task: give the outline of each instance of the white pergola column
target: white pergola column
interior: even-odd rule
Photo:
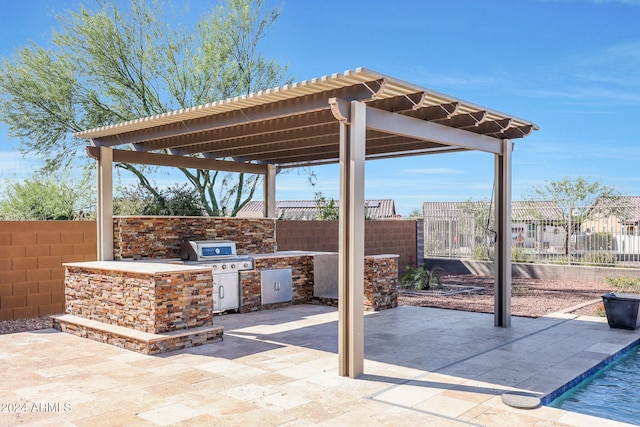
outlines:
[[[349,125],[345,120],[340,123],[340,176],[339,231],[339,327],[338,341],[339,345],[339,375],[355,378],[363,374],[364,358],[364,191],[364,173],[366,138],[366,104],[354,100],[351,104],[351,120]]]
[[[113,150],[108,147],[100,147],[97,162],[97,219],[97,260],[102,261],[109,261],[114,259],[113,201]]]
[[[500,327],[511,327],[511,284],[512,280],[511,271],[511,245],[512,241],[511,218],[511,189],[512,167],[512,141],[505,139],[502,143],[502,154],[495,154],[495,220],[496,234],[494,263],[495,267],[495,280],[494,293],[495,297],[494,312],[494,325]]]
[[[263,213],[265,218],[276,218],[276,166],[271,164],[267,165],[267,170],[264,177],[263,188],[263,201],[264,211]]]

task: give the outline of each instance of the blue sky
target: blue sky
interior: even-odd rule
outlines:
[[[640,121],[640,0],[530,0],[436,1],[416,0],[376,1],[302,0],[266,1],[283,9],[263,48],[267,56],[289,65],[289,75],[300,81],[362,66],[537,123],[541,129],[525,138],[516,140],[513,169],[513,199],[522,199],[532,187],[567,177],[583,176],[609,184],[625,195],[639,195],[640,136],[636,126]],[[452,201],[490,199],[493,182],[493,157],[485,153],[457,153],[367,162],[365,198],[393,198],[399,213],[406,215],[426,201]],[[0,56],[6,56],[30,41],[46,43],[57,23],[52,15],[77,6],[78,0],[3,0],[0,21]],[[277,199],[311,199],[317,190],[329,197],[338,198],[338,166],[316,167],[317,186],[311,189],[304,178],[291,172],[278,177]],[[35,159],[22,159],[16,148],[18,142],[9,139],[5,128],[0,126],[0,180],[27,178],[38,164]],[[216,1],[191,1],[193,15],[216,4]],[[174,179],[166,174],[156,177],[160,184]]]

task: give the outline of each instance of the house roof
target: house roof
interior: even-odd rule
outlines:
[[[351,70],[212,103],[78,132],[75,137],[90,139],[94,146],[132,148],[134,154],[115,156],[114,161],[135,162],[130,159],[144,159],[149,164],[170,164],[157,153],[168,153],[175,158],[200,157],[207,159],[232,159],[237,162],[257,164],[270,164],[286,167],[339,162],[339,118],[349,112],[350,101],[361,101],[369,107],[366,126],[370,125],[369,115],[376,116],[381,112],[393,112],[396,119],[385,128],[368,128],[366,134],[366,159],[383,158],[436,152],[475,149],[499,153],[494,146],[499,140],[522,138],[538,128],[534,123],[481,106],[365,68]],[[436,125],[428,137],[412,130],[411,124],[419,123],[412,119]],[[483,137],[468,139],[464,137],[470,133],[478,134]],[[439,137],[444,128],[451,131]],[[189,168],[193,163],[179,164]],[[89,153],[96,156],[95,150]]]
[[[564,217],[561,209],[555,202],[547,201],[512,201],[512,219],[515,221],[558,220]],[[640,196],[621,196],[614,199],[599,204],[599,206],[606,207],[607,211],[613,210],[614,215],[619,217],[621,222],[625,224],[640,224]],[[490,202],[486,201],[475,201],[473,202],[423,202],[423,215],[426,217],[453,217],[465,212],[468,210],[469,203],[476,209],[490,209]]]
[[[563,216],[562,211],[555,203],[547,201],[512,201],[512,221],[560,220]],[[470,206],[477,210],[488,209],[492,209],[491,203],[487,201],[468,201],[466,202],[427,202],[423,203],[423,216],[428,217],[440,216],[447,217],[452,217],[468,211]]]
[[[318,211],[316,202],[312,200],[283,200],[281,201],[276,201],[276,211],[278,215],[293,219],[314,219]],[[365,200],[365,205],[367,216],[373,219],[383,219],[396,218],[395,204],[393,199],[380,199],[378,200]],[[252,200],[245,205],[238,213],[238,217],[263,217],[264,202]],[[339,206],[339,201],[336,201],[336,206]]]

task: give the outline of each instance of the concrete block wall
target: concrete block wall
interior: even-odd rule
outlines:
[[[416,220],[376,220],[365,222],[365,255],[395,254],[399,255],[398,265],[400,273],[404,271],[407,265],[411,262],[415,263],[417,259],[417,231]],[[338,251],[338,237],[339,226],[337,221],[276,221],[276,235],[277,247],[278,251],[300,250],[334,252]]]
[[[11,320],[63,313],[65,304],[64,289],[65,270],[62,264],[68,262],[94,261],[96,257],[96,221],[0,221],[0,320]]]
[[[640,269],[634,268],[608,267],[570,265],[516,263],[512,263],[512,278],[528,278],[576,281],[582,281],[588,283],[605,284],[607,277],[640,277]],[[425,266],[430,269],[437,267],[441,268],[448,274],[461,275],[468,274],[489,276],[494,275],[494,262],[452,258],[425,258]]]

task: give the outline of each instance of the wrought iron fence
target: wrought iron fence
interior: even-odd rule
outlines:
[[[512,260],[516,262],[530,262],[611,266],[615,265],[640,267],[640,235],[638,228],[638,219],[630,220],[629,206],[598,206],[594,207],[564,206],[549,202],[513,202],[511,233],[512,241]],[[488,202],[463,202],[443,204],[424,209],[424,256],[466,258],[482,260],[492,260],[495,237],[492,205]]]

